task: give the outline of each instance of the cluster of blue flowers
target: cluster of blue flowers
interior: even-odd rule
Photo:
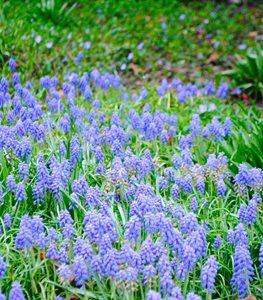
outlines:
[[[205,96],[211,96],[216,95],[218,98],[225,99],[229,93],[228,83],[224,83],[218,87],[217,92],[215,89],[214,85],[211,81],[204,87],[200,90],[199,90],[197,86],[191,83],[185,84],[180,80],[176,79],[171,81],[170,85],[167,80],[163,79],[161,84],[157,89],[158,94],[160,97],[165,96],[166,93],[170,91],[175,91],[177,95],[177,98],[180,103],[184,103],[185,102],[190,98],[196,98],[200,95]]]
[[[144,88],[139,95],[128,95],[119,77],[108,73],[102,74],[97,70],[79,75],[75,73],[68,74],[62,84],[54,77],[46,76],[40,79],[40,87],[34,86],[29,82],[22,83],[13,58],[10,62],[11,78],[2,78],[0,85],[0,142],[1,166],[0,199],[3,224],[2,235],[14,235],[13,250],[41,256],[55,266],[54,270],[63,286],[74,285],[83,289],[92,283],[96,292],[100,293],[101,285],[111,282],[120,297],[126,293],[145,293],[147,299],[200,299],[204,294],[219,293],[220,252],[222,243],[229,245],[234,257],[234,263],[231,275],[232,292],[244,297],[248,295],[256,268],[263,275],[263,243],[258,251],[259,261],[254,262],[250,255],[248,233],[257,221],[263,186],[263,170],[256,168],[250,168],[245,164],[239,165],[238,173],[234,176],[229,172],[228,159],[224,153],[207,153],[205,162],[197,163],[196,150],[202,143],[216,144],[231,139],[232,121],[228,118],[213,117],[204,123],[197,105],[195,112],[188,120],[183,131],[177,115],[156,110],[147,103],[148,92]],[[194,85],[175,80],[169,83],[164,79],[158,89],[159,96],[164,97],[170,92],[183,104],[187,99],[216,94],[224,100],[229,88],[224,83],[215,93],[215,87],[210,81],[201,91]],[[220,203],[229,198],[239,199],[240,207],[235,219],[236,225],[226,236],[216,230],[214,221],[203,217],[212,202]],[[4,290],[11,300],[25,299],[25,294],[17,280]],[[4,278],[11,262],[0,247],[0,281]],[[116,105],[111,102],[112,93],[116,99]],[[93,100],[95,95],[102,100]],[[240,203],[240,196],[245,199]]]

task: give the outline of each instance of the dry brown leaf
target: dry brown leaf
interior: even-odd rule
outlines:
[[[197,34],[197,39],[199,40],[203,39],[204,33],[205,32],[201,31]]]
[[[216,53],[212,53],[209,58],[208,57],[207,63],[210,63],[218,60],[220,56],[219,55],[219,54],[215,52]]]
[[[41,251],[40,252],[40,260],[44,260],[46,257],[46,256],[45,252]]]
[[[242,300],[256,300],[256,297],[252,295],[249,297],[241,299]]]
[[[142,69],[137,65],[133,63],[131,63],[130,62],[129,67],[136,76],[138,73],[142,71]]]
[[[249,37],[254,38],[258,37],[257,36],[257,31],[253,31],[249,33]]]
[[[167,17],[163,16],[164,17],[160,17],[159,20],[161,22],[163,22],[167,20]]]
[[[164,70],[169,71],[174,71],[174,68],[171,66],[164,66],[164,68],[163,66]]]

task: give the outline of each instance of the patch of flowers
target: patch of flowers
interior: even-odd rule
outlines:
[[[163,80],[157,91],[150,93],[144,87],[139,94],[127,93],[118,76],[94,70],[83,74],[69,73],[61,84],[56,77],[46,76],[41,78],[40,85],[22,81],[14,60],[10,60],[11,75],[0,80],[0,148],[1,182],[0,187],[1,219],[0,278],[3,292],[10,300],[31,299],[43,299],[43,284],[53,287],[48,299],[66,299],[73,294],[80,299],[170,299],[201,299],[206,296],[211,299],[213,294],[219,298],[224,284],[230,297],[245,297],[251,294],[251,288],[256,294],[263,272],[263,247],[260,229],[262,206],[263,172],[260,168],[252,168],[244,163],[238,165],[238,171],[235,175],[229,170],[230,158],[218,150],[220,143],[231,140],[232,123],[230,118],[215,113],[217,109],[211,109],[210,97],[225,99],[230,91],[225,83],[217,88],[211,82],[201,89],[192,84],[184,84],[178,80],[170,82]],[[191,107],[192,115],[177,115],[173,109],[151,104],[153,98],[162,101],[173,101],[177,106]],[[252,250],[250,245],[255,240],[257,245]],[[200,149],[205,149],[202,156],[198,155]],[[204,112],[210,117],[203,119]],[[0,299],[6,299],[2,293]]]

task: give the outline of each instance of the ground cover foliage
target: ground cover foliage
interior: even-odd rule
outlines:
[[[65,74],[70,69],[75,72],[76,65],[80,60],[82,69],[91,68],[97,68],[112,72],[116,70],[131,82],[141,84],[142,80],[159,82],[162,77],[180,76],[184,79],[199,81],[209,78],[214,79],[221,71],[231,67],[234,62],[236,54],[243,55],[249,47],[255,49],[257,44],[262,42],[262,4],[247,7],[234,5],[227,5],[212,1],[192,1],[188,3],[180,1],[142,1],[89,1],[88,5],[85,1],[60,1],[56,0],[30,1],[24,2],[13,0],[4,2],[0,7],[0,63],[7,62],[10,56],[19,56],[19,63],[25,72],[29,73],[29,77],[36,76],[40,77],[55,70],[57,74]],[[31,54],[29,59],[27,53]]]

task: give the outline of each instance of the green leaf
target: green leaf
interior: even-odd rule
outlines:
[[[89,297],[93,299],[103,299],[103,297],[96,295],[93,293],[92,292],[81,289],[68,286],[65,285],[65,286],[62,285],[47,279],[44,279],[44,281],[50,284],[58,287],[64,290],[66,290],[73,294],[80,296],[84,296]]]

